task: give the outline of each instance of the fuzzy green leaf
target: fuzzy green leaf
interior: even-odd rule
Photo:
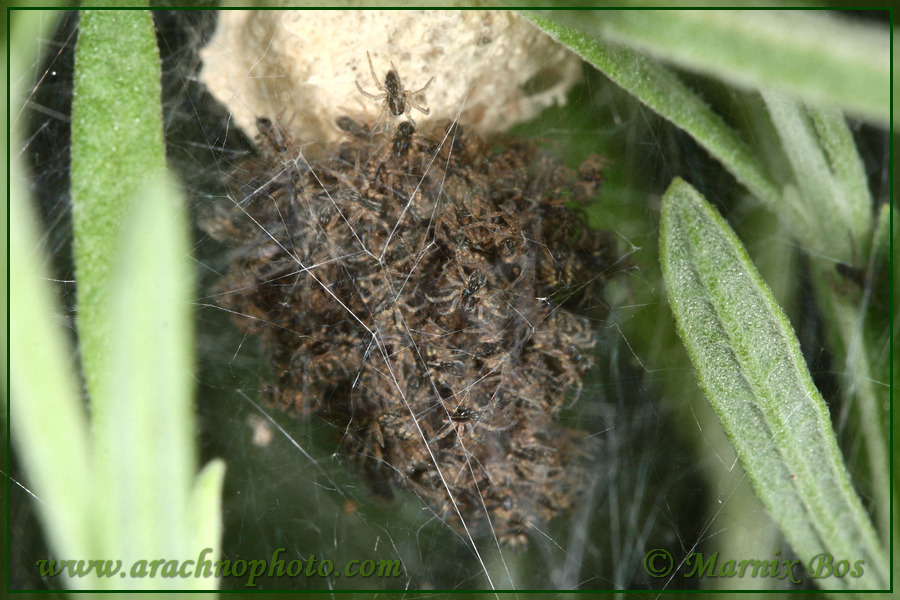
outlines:
[[[710,75],[739,86],[753,88],[775,88],[813,103],[840,108],[886,125],[890,117],[890,32],[885,25],[854,23],[837,14],[824,11],[756,11],[672,10],[644,11],[613,10],[609,11],[545,12],[541,15],[587,34],[634,48],[681,67]]]
[[[662,268],[677,328],[693,363],[700,386],[720,418],[760,498],[804,562],[821,553],[865,561],[865,574],[859,578],[833,578],[820,582],[829,589],[884,589],[888,587],[887,562],[871,523],[852,487],[833,433],[827,407],[811,379],[792,328],[750,260],[739,240],[718,213],[689,185],[677,178],[665,195],[662,211],[660,252]]]
[[[222,493],[226,469],[225,463],[220,459],[214,459],[205,465],[194,480],[189,517],[193,542],[191,547],[194,551],[202,553],[205,548],[210,548],[211,552],[205,558],[213,564],[221,557],[221,544],[223,529],[222,516]],[[196,589],[216,589],[219,581],[214,577],[206,578],[205,574],[192,587]]]
[[[73,247],[78,285],[77,302],[77,322],[83,369],[89,393],[94,391],[109,354],[109,341],[114,332],[108,318],[111,273],[123,218],[147,174],[161,172],[165,166],[161,109],[159,54],[150,12],[137,10],[86,10],[81,13],[76,51],[72,117],[71,176],[74,237]]]
[[[548,15],[531,13],[525,15],[555,39],[568,47],[597,68],[613,81],[661,116],[688,133],[756,196],[774,206],[780,201],[781,193],[778,186],[771,178],[761,162],[742,139],[701,99],[678,79],[674,74],[651,59],[627,47],[612,43],[595,36],[582,33],[581,29],[559,22],[560,16],[555,12]]]
[[[213,462],[197,481],[193,409],[193,273],[189,259],[190,243],[183,196],[166,173],[162,137],[159,60],[154,29],[149,11],[83,11],[79,24],[73,108],[72,165],[74,244],[78,293],[78,330],[82,364],[91,402],[92,440],[85,430],[81,448],[70,439],[80,424],[62,405],[43,419],[44,430],[35,439],[64,439],[66,456],[59,464],[73,462],[71,476],[59,476],[79,512],[62,511],[45,521],[53,536],[77,542],[53,548],[63,558],[110,557],[125,563],[162,557],[172,560],[196,559],[205,547],[215,549],[206,559],[215,560],[220,547],[220,499],[224,465]],[[217,579],[156,577],[116,578],[78,577],[64,581],[67,586],[101,588],[139,587],[216,588]],[[31,451],[29,469],[38,473],[53,466],[53,457]],[[64,402],[64,392],[46,387],[34,404]],[[33,369],[20,378],[35,387],[42,379]],[[67,417],[70,423],[58,424],[56,417]],[[23,408],[24,419],[35,416]]]
[[[195,481],[197,459],[194,445],[192,312],[193,274],[188,256],[190,245],[182,194],[164,172],[146,184],[125,220],[112,275],[109,319],[115,332],[111,340],[108,368],[100,377],[94,405],[103,407],[95,421],[94,449],[100,521],[98,531],[103,548],[127,561],[153,556],[193,559],[207,546],[217,550],[205,558],[215,561],[220,537],[220,499],[224,466],[215,462]],[[128,582],[158,590],[161,586],[215,588],[216,578],[161,579],[150,578]]]
[[[71,347],[61,326],[62,319],[43,259],[34,215],[29,212],[27,187],[22,176],[24,169],[18,160],[13,160],[10,212],[10,277],[15,283],[10,292],[10,409],[12,434],[28,477],[26,484],[38,498],[37,509],[55,551],[61,556],[88,556],[94,549],[91,543],[90,495],[84,493],[89,476],[88,424],[75,374]]]
[[[11,140],[9,162],[9,280],[16,283],[8,288],[9,312],[9,414],[12,439],[27,477],[18,483],[35,496],[35,508],[48,542],[59,556],[86,556],[92,552],[90,510],[90,498],[82,493],[89,476],[89,428],[74,368],[76,361],[64,328],[65,318],[55,298],[51,278],[41,246],[36,216],[31,208],[27,169],[19,152],[23,119],[15,118],[8,124]],[[59,13],[55,11],[10,11],[9,17],[11,48],[16,49],[9,57],[10,75],[10,112],[17,116],[28,95],[32,69],[43,40],[48,40]],[[81,580],[75,583],[83,588],[89,582]]]
[[[855,257],[865,254],[870,242],[873,220],[871,201],[865,176],[853,139],[839,111],[816,109],[807,110],[802,104],[777,92],[765,91],[763,96],[793,171],[796,188],[786,190],[784,204],[776,207],[781,217],[790,223],[795,235],[803,241],[805,247],[834,261],[853,262]]]
[[[188,516],[197,461],[194,444],[192,314],[193,274],[187,257],[190,246],[181,193],[162,173],[146,186],[126,218],[111,276],[111,300],[107,317],[115,333],[109,344],[110,354],[91,403],[100,408],[94,418],[94,459],[103,520],[98,532],[105,548],[114,549],[125,560],[153,556],[193,556],[198,552],[187,533],[195,529]],[[147,579],[144,583],[158,589],[162,581]],[[175,579],[171,583],[181,586],[188,582]]]

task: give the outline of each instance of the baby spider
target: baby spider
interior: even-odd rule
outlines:
[[[437,441],[454,433],[459,441],[469,434],[475,434],[477,429],[483,432],[494,432],[507,430],[516,425],[514,421],[501,425],[492,423],[494,412],[490,406],[480,410],[475,410],[459,405],[452,413],[448,412],[442,419],[442,427],[431,441]]]
[[[427,115],[431,111],[427,108],[422,106],[415,102],[414,98],[427,89],[434,78],[430,78],[424,87],[414,92],[404,90],[395,66],[391,63],[392,69],[386,73],[383,86],[379,81],[369,54],[367,50],[367,56],[371,73],[376,86],[382,93],[376,95],[365,91],[357,81],[355,82],[358,89],[365,96],[377,101],[383,101],[383,112],[389,111],[392,115],[397,116],[405,114],[410,123],[415,127],[415,123],[411,116],[411,109],[414,108]]]

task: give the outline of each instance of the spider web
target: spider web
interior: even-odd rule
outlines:
[[[235,327],[235,314],[222,307],[220,284],[236,254],[247,251],[196,228],[194,253],[201,290],[196,298],[200,362],[197,373],[202,461],[223,456],[228,464],[223,506],[225,559],[268,559],[281,547],[280,560],[330,560],[339,570],[351,560],[400,560],[403,574],[395,578],[345,578],[333,576],[259,579],[259,589],[667,589],[698,586],[697,580],[651,579],[643,569],[644,554],[654,548],[666,548],[679,557],[698,551],[769,557],[775,549],[790,550],[748,490],[747,480],[707,407],[693,401],[682,407],[672,382],[695,387],[687,362],[672,358],[678,343],[673,339],[655,261],[658,196],[676,174],[690,173],[708,198],[728,198],[739,224],[761,218],[761,210],[740,197],[731,178],[681,134],[646,111],[599,74],[585,68],[585,81],[571,92],[568,106],[551,109],[513,134],[536,141],[574,168],[592,152],[611,157],[608,177],[588,218],[593,227],[611,231],[630,267],[594,302],[611,311],[591,323],[599,341],[593,370],[585,377],[579,399],[555,419],[562,425],[584,433],[589,450],[584,489],[574,506],[549,522],[534,523],[528,551],[515,552],[501,544],[495,528],[471,527],[456,507],[457,524],[411,489],[389,484],[391,500],[380,482],[367,481],[357,464],[341,450],[347,432],[318,417],[299,418],[267,403],[259,390],[277,379],[260,339]],[[242,205],[229,186],[235,167],[259,154],[255,143],[231,124],[227,109],[212,100],[198,80],[200,50],[215,26],[215,12],[162,11],[155,14],[164,63],[163,94],[169,159],[183,178],[197,213],[212,203]],[[70,325],[74,316],[74,282],[70,248],[67,134],[71,100],[71,71],[77,20],[72,12],[62,20],[47,47],[26,111],[29,134],[24,148],[33,169],[34,190],[46,227],[45,239]],[[22,587],[45,587],[27,567],[48,552],[37,535],[25,475],[14,461],[12,477],[21,484],[11,497],[15,576]],[[821,389],[835,391],[836,374],[826,355],[807,288],[795,321]],[[376,331],[369,329],[370,342],[362,351],[390,377],[394,362]],[[452,513],[457,501],[448,482],[459,475],[444,470],[438,457],[432,456]],[[751,250],[764,244],[793,245],[782,231],[770,228],[768,236],[747,241]],[[315,265],[297,263],[296,277],[308,277],[341,304],[341,296],[315,278]],[[875,177],[888,171],[882,149],[869,146]],[[316,173],[316,164],[300,150],[291,166]],[[223,579],[221,587],[241,589],[246,581],[237,577]],[[347,317],[368,330],[366,317],[347,308]],[[349,250],[333,247],[334,261],[348,259]],[[864,140],[880,140],[873,132],[857,131]],[[352,235],[361,240],[357,224],[345,223]],[[257,224],[274,241],[278,235]],[[399,400],[410,405],[397,384]]]

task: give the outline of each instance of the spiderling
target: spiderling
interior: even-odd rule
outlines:
[[[222,286],[222,306],[235,314],[239,329],[260,336],[275,375],[264,391],[271,402],[298,415],[315,415],[335,425],[344,452],[365,471],[374,489],[388,495],[392,484],[415,491],[442,519],[475,532],[489,523],[501,542],[518,549],[527,545],[530,531],[572,505],[585,481],[586,433],[558,425],[555,417],[581,391],[582,379],[592,365],[597,339],[590,320],[604,316],[599,294],[619,259],[610,234],[587,229],[573,205],[591,200],[601,179],[600,159],[591,156],[576,175],[531,143],[506,140],[495,149],[457,124],[442,122],[416,128],[404,122],[395,134],[375,130],[371,136],[353,133],[370,130],[344,117],[338,124],[347,137],[311,164],[297,158],[295,147],[271,121],[260,118],[260,157],[240,164],[231,174],[231,203],[218,205],[204,226],[210,235],[237,247]]]

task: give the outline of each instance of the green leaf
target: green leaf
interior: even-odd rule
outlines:
[[[150,557],[184,560],[197,557],[206,546],[216,549],[209,559],[218,556],[222,464],[216,463],[195,483],[197,464],[193,407],[193,273],[189,259],[190,245],[183,195],[165,171],[165,156],[162,138],[159,59],[153,24],[149,11],[84,11],[81,16],[76,61],[72,164],[76,272],[78,287],[78,330],[85,374],[92,403],[95,530],[100,555],[117,557],[127,564]],[[216,578],[151,578],[98,581],[98,586],[216,588]],[[210,511],[198,522],[199,511]]]
[[[832,271],[825,273],[817,269],[813,273],[817,294],[822,301],[822,311],[829,323],[833,323],[833,344],[843,381],[842,392],[846,401],[859,414],[859,429],[871,475],[871,494],[878,523],[884,536],[888,535],[890,524],[890,468],[887,439],[890,431],[886,418],[889,413],[889,390],[878,383],[890,381],[889,367],[886,363],[887,352],[879,353],[874,350],[888,342],[888,317],[874,314],[867,320],[865,307],[861,309],[859,301],[854,294],[841,293],[835,289],[837,278]],[[872,325],[876,326],[877,337],[867,334]]]
[[[662,210],[660,253],[662,268],[677,328],[691,359],[701,387],[720,418],[760,498],[804,563],[821,552],[851,560],[865,560],[865,575],[855,578],[821,580],[827,588],[884,589],[888,587],[887,559],[861,502],[853,489],[833,433],[827,407],[811,379],[792,328],[736,236],[721,217],[689,184],[677,178],[665,194]]]
[[[107,554],[119,556],[126,564],[151,556],[184,559],[195,558],[206,546],[215,549],[206,559],[215,560],[219,553],[220,527],[220,502],[224,465],[219,462],[210,463],[196,482],[197,459],[194,444],[193,386],[193,272],[188,257],[190,246],[183,196],[164,171],[143,186],[125,219],[112,272],[108,319],[115,334],[111,339],[107,369],[100,376],[93,404],[97,408],[94,423],[94,464],[97,490],[97,533]],[[129,584],[155,589],[165,585],[183,588],[215,589],[216,578],[132,579]]]
[[[221,555],[221,543],[223,530],[222,517],[222,493],[226,468],[224,461],[215,458],[204,466],[195,479],[190,504],[189,522],[191,526],[192,542],[191,548],[197,552],[201,552],[207,547],[212,551],[204,558],[214,565]],[[192,588],[199,589],[216,589],[218,582],[215,577],[203,577]]]
[[[16,284],[8,287],[9,313],[9,411],[11,436],[26,476],[25,481],[17,482],[36,497],[35,508],[48,541],[60,556],[86,556],[94,549],[91,543],[90,498],[82,493],[89,476],[89,429],[76,374],[72,348],[63,326],[65,318],[57,302],[38,233],[37,219],[31,207],[27,170],[18,151],[9,155],[9,279]],[[9,56],[10,76],[10,113],[17,115],[30,90],[31,71],[42,40],[47,40],[59,14],[55,11],[10,11],[8,33],[13,51]],[[20,147],[22,119],[14,118],[9,124],[12,151]]]
[[[161,172],[165,166],[160,96],[160,75],[159,56],[152,19],[148,10],[88,10],[81,13],[76,51],[72,118],[71,175],[74,236],[73,245],[77,283],[77,323],[83,369],[89,393],[94,391],[109,354],[109,341],[114,332],[108,318],[111,273],[123,218],[148,174]]]
[[[890,33],[886,25],[853,23],[837,13],[822,11],[768,11],[672,10],[644,11],[612,10],[608,11],[544,11],[541,15],[591,36],[637,49],[686,69],[706,74],[744,88],[775,88],[813,103],[843,109],[886,126],[890,121],[891,78]]]
[[[870,242],[873,220],[870,198],[863,168],[850,132],[840,112],[820,109],[806,110],[800,103],[777,92],[765,91],[763,96],[793,171],[796,188],[786,191],[784,204],[777,206],[777,210],[808,249],[831,259],[852,263],[855,258],[865,254]]]
[[[61,556],[90,556],[95,547],[91,544],[90,495],[84,493],[89,477],[88,424],[75,374],[71,347],[61,326],[63,319],[55,298],[38,240],[36,220],[29,207],[28,187],[22,175],[24,168],[17,158],[12,163],[10,215],[10,277],[15,284],[10,291],[10,426],[28,478],[23,484],[28,486],[39,500],[36,507],[54,550]]]
[[[94,408],[94,459],[101,521],[97,530],[105,548],[114,549],[124,561],[156,556],[183,557],[196,555],[198,549],[189,533],[195,529],[189,514],[197,462],[194,444],[192,313],[193,275],[188,257],[190,245],[182,194],[163,172],[146,184],[125,220],[110,278],[111,300],[107,317],[115,334],[110,340],[107,367],[101,375],[92,402]],[[157,587],[166,580],[146,579],[142,584]],[[175,579],[167,582],[181,587],[190,582]]]
[[[55,558],[82,560],[109,558],[130,565],[132,560],[196,560],[206,547],[214,550],[204,558],[214,562],[220,553],[223,463],[213,460],[198,478],[193,407],[193,274],[184,197],[166,173],[160,112],[159,68],[153,24],[148,11],[86,11],[80,21],[73,116],[72,171],[80,353],[90,396],[92,423],[87,420],[67,341],[54,307],[32,217],[28,213],[22,166],[13,160],[11,266],[17,285],[12,296],[12,428]],[[99,578],[93,575],[59,580],[71,588],[174,587],[214,590],[218,579],[159,577]]]
[[[850,131],[842,114],[838,110],[806,107],[778,92],[764,91],[763,96],[791,167],[796,187],[788,188],[784,202],[777,210],[812,256],[812,275],[822,311],[834,326],[832,344],[845,379],[842,391],[848,404],[858,411],[861,431],[873,480],[873,491],[879,522],[885,532],[889,519],[889,486],[886,476],[889,470],[886,438],[882,431],[881,406],[886,400],[874,382],[888,380],[888,372],[879,369],[874,346],[866,343],[866,303],[842,290],[835,268],[835,262],[871,269],[877,259],[879,239],[865,172]],[[889,327],[888,319],[884,318],[873,323],[878,330]],[[875,254],[869,260],[870,248]]]
[[[615,44],[560,22],[560,13],[552,12],[546,16],[529,13],[524,14],[558,41],[570,48],[651,109],[689,134],[756,196],[774,206],[781,200],[780,188],[768,174],[763,164],[744,141],[706,104],[671,72],[649,58],[627,47]]]

